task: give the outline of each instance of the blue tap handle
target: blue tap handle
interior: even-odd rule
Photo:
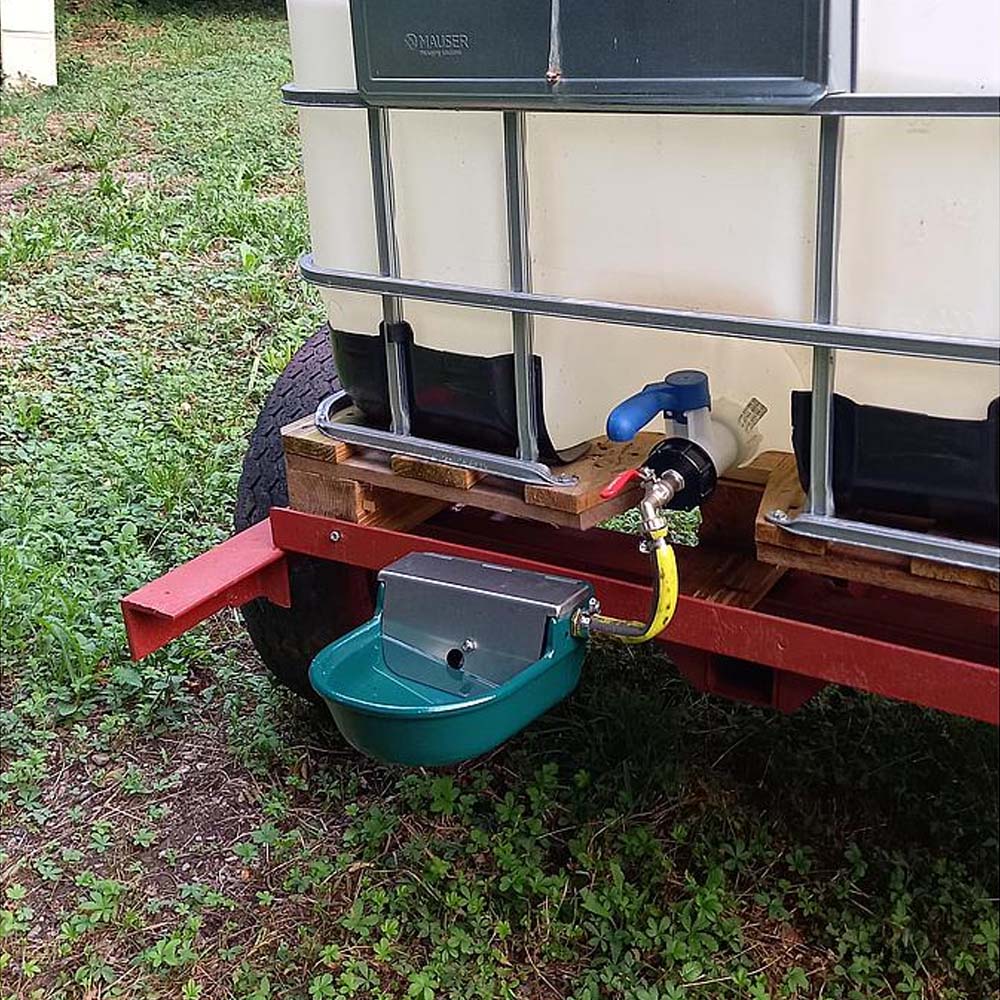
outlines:
[[[693,370],[681,370],[670,374],[663,381],[649,384],[640,391],[616,406],[608,416],[606,428],[608,439],[622,442],[631,441],[641,429],[659,414],[663,413],[672,418],[682,420],[687,412],[711,406],[708,377],[705,373]]]

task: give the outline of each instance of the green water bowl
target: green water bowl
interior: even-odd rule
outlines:
[[[505,682],[484,693],[478,691],[470,697],[452,693],[397,675],[386,666],[383,653],[381,612],[366,623],[323,649],[310,666],[310,682],[328,707],[341,733],[352,746],[378,760],[412,766],[442,766],[474,758],[496,747],[573,692],[579,680],[587,644],[570,634],[570,622],[550,620],[542,657]]]

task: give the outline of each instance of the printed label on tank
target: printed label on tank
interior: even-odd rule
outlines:
[[[430,33],[406,32],[403,37],[404,46],[409,50],[417,52],[424,57],[451,57],[460,56],[467,50],[471,49],[471,39],[469,34],[465,32],[434,32]]]

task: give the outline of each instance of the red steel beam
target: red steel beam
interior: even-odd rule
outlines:
[[[121,602],[132,659],[138,660],[155,651],[223,608],[240,606],[258,597],[264,597],[285,608],[291,605],[287,562],[284,552],[273,543],[270,520],[265,519],[127,596]]]
[[[797,620],[682,595],[674,618],[662,641],[882,695],[1000,725],[1000,673],[995,667]],[[566,575],[565,567],[498,551],[277,508],[270,511],[274,543],[282,549],[376,570],[412,551],[425,551],[496,563],[546,573]],[[591,582],[606,614],[630,618],[643,618],[651,600],[650,587],[576,568],[571,572]]]

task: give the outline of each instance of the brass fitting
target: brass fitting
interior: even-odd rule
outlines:
[[[684,489],[684,481],[682,476],[671,468],[658,477],[652,469],[644,466],[639,470],[639,474],[644,483],[644,493],[639,505],[640,516],[644,534],[650,537],[666,529],[668,523],[663,513],[678,492]]]

